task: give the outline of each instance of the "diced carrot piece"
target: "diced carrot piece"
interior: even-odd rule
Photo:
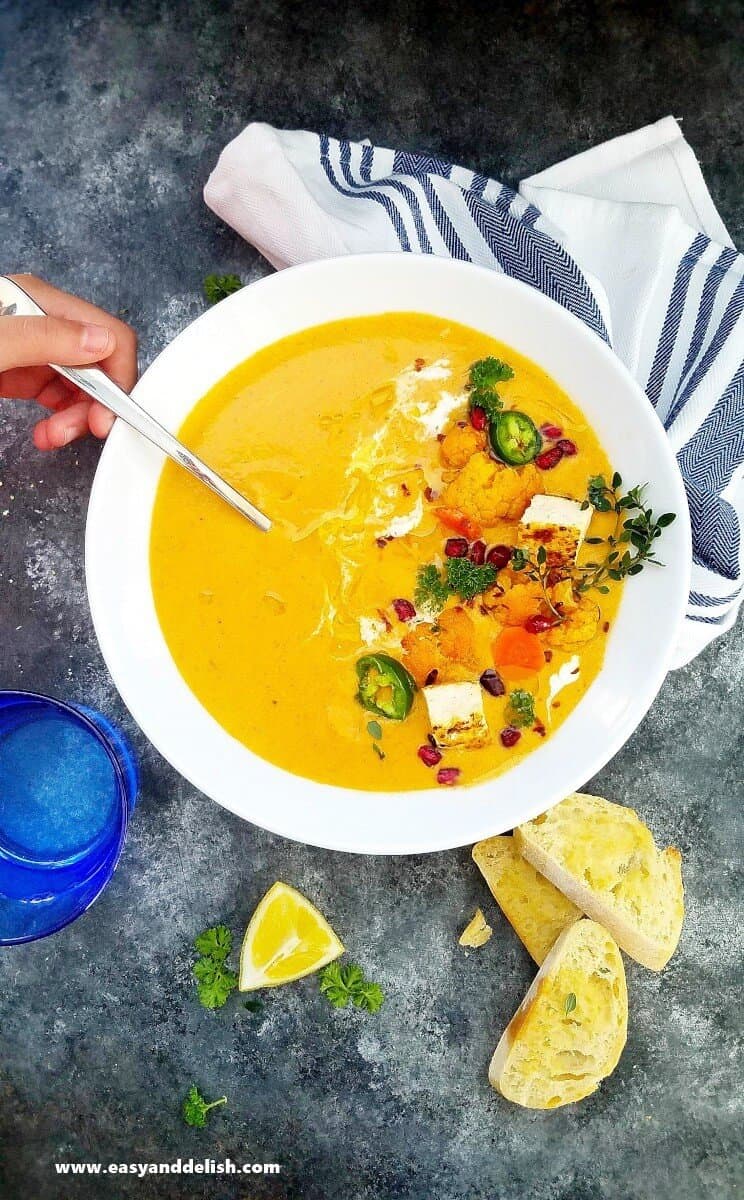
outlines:
[[[491,648],[495,667],[512,666],[538,672],[544,665],[544,653],[538,636],[520,627],[505,627],[492,644]]]
[[[482,532],[482,527],[477,521],[466,515],[461,509],[440,507],[435,510],[440,522],[447,528],[471,540],[479,538]]]

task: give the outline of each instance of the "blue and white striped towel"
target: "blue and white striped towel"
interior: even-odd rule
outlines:
[[[681,667],[734,622],[742,596],[742,522],[744,518],[744,259],[735,249],[710,197],[697,162],[675,119],[670,117],[590,150],[523,181],[519,194],[487,177],[424,154],[393,151],[302,132],[281,132],[263,124],[250,124],[223,152],[205,188],[206,203],[278,267],[340,254],[386,250],[430,253],[473,261],[532,284],[577,315],[613,348],[645,390],[669,436],[685,481],[692,519],[694,561],[691,594],[674,664]]]

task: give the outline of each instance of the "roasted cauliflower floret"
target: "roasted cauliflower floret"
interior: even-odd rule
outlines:
[[[519,520],[534,494],[539,492],[541,485],[539,472],[531,463],[521,468],[508,467],[491,459],[487,454],[480,452],[471,456],[442,495],[442,505],[457,509],[484,527],[492,526],[499,520]]]
[[[574,593],[572,580],[568,579],[564,579],[550,588],[551,602],[564,613],[568,614],[577,608],[577,599]]]
[[[463,425],[458,424],[451,428],[444,438],[441,447],[441,454],[443,461],[447,466],[459,469],[463,467],[474,454],[484,449],[486,440],[484,432],[476,430],[471,424]]]
[[[471,674],[477,663],[475,629],[472,621],[463,608],[457,606],[443,611],[436,623],[421,623],[413,627],[403,638],[401,642],[405,664],[419,686],[424,686],[434,670],[438,673],[435,678],[440,682],[456,681]]]
[[[501,595],[497,595],[488,604],[489,611],[504,625],[513,626],[523,625],[527,618],[540,612],[543,595],[540,583],[536,581],[524,581],[505,587]]]
[[[599,624],[601,613],[598,605],[586,596],[581,596],[573,609],[567,616],[564,621],[550,629],[545,635],[545,641],[550,647],[558,649],[569,649],[588,643],[596,636]]]

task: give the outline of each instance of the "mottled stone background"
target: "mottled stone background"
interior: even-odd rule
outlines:
[[[123,1197],[306,1198],[310,1200],[494,1200],[726,1200],[742,1180],[740,1016],[742,626],[667,681],[647,720],[591,786],[642,811],[661,840],[673,839],[684,851],[689,914],[679,952],[662,976],[628,963],[631,1009],[629,1042],[617,1072],[596,1097],[546,1116],[506,1105],[486,1084],[488,1056],[533,973],[529,961],[490,900],[465,851],[396,860],[348,857],[292,844],[240,822],[185,784],[134,729],[106,673],[91,630],[83,579],[84,512],[99,449],[91,442],[45,458],[31,447],[29,408],[0,401],[0,581],[0,686],[26,687],[93,704],[119,720],[135,740],[143,770],[142,795],[123,861],[108,891],[83,920],[50,940],[0,953],[0,1198]],[[124,315],[140,330],[143,365],[202,309],[201,280],[215,268],[257,279],[267,265],[203,207],[200,189],[223,144],[254,118],[437,152],[510,181],[672,111],[681,119],[733,238],[743,241],[741,6],[732,0],[664,4],[633,2],[448,4],[382,0],[329,4],[187,0],[0,0],[0,270],[31,269]],[[261,892],[280,876],[314,897],[360,963],[386,988],[387,1002],[378,1016],[329,1009],[312,979],[268,995],[255,1015],[236,1001],[214,1015],[197,1006],[190,978],[191,939],[205,924],[224,919],[240,930]],[[278,1181],[64,1181],[54,1175],[54,1160],[165,1160],[192,1155],[282,1162]],[[230,1101],[204,1131],[187,1129],[179,1117],[180,1099],[191,1082]],[[455,935],[476,904],[483,904],[496,934],[482,951],[464,954]]]

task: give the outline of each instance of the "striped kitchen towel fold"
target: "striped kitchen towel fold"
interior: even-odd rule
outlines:
[[[383,250],[429,253],[472,261],[529,283],[572,311],[612,347],[645,390],[670,438],[686,485],[693,530],[693,577],[686,617],[673,664],[680,667],[733,624],[742,598],[742,523],[744,519],[744,258],[736,252],[709,194],[697,162],[675,119],[669,118],[589,150],[524,181],[518,194],[488,177],[425,154],[389,150],[305,132],[278,131],[264,124],[250,124],[223,152],[204,190],[207,204],[278,267],[335,255]]]

